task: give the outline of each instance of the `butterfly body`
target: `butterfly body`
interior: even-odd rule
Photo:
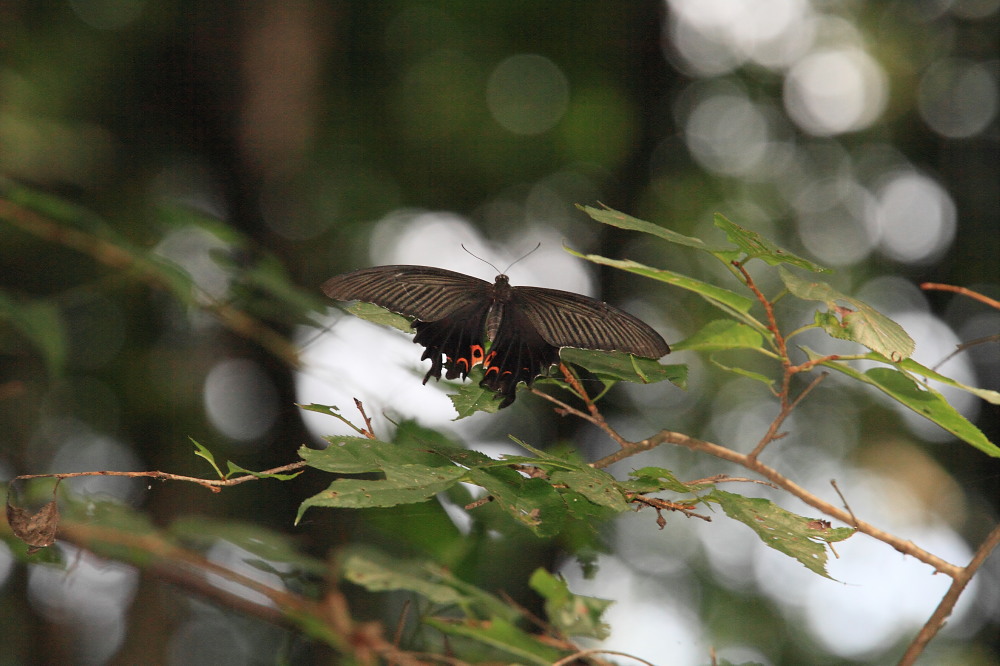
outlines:
[[[397,265],[363,269],[330,278],[321,289],[332,299],[365,301],[414,319],[415,342],[426,347],[421,360],[431,359],[431,367],[423,379],[440,378],[443,368],[447,379],[466,378],[472,367],[482,364],[485,376],[480,384],[502,396],[501,408],[513,403],[518,382],[529,384],[559,360],[559,349],[565,347],[624,352],[657,359],[670,351],[665,341],[647,324],[625,312],[600,301],[574,293],[535,287],[511,287],[507,275],[498,275],[493,284],[460,273],[432,267]]]

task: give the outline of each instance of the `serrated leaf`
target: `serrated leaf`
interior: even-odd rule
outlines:
[[[573,594],[565,581],[561,577],[557,577],[540,567],[534,571],[528,583],[545,601],[546,616],[550,623],[569,636],[584,636],[602,640],[610,636],[610,626],[600,620],[604,612],[614,601]]]
[[[782,280],[791,293],[800,299],[824,302],[830,310],[827,316],[817,318],[817,323],[833,337],[851,340],[896,361],[906,359],[914,352],[914,342],[900,325],[860,300],[844,295],[825,282],[809,281],[801,278],[782,267],[778,269]],[[839,306],[837,300],[851,304],[855,310]],[[839,315],[839,320],[832,316]]]
[[[387,507],[424,501],[447,489],[459,481],[465,474],[465,470],[458,467],[430,467],[419,465],[407,465],[393,466],[387,465],[384,469],[386,479],[337,479],[325,490],[305,500],[300,506],[296,520],[296,524],[307,509],[314,506],[358,509],[362,508]]]
[[[767,499],[746,497],[716,489],[711,494],[704,496],[702,500],[718,502],[728,516],[750,527],[766,545],[794,558],[814,573],[830,578],[826,570],[827,554],[826,544],[844,540],[856,532],[850,528],[832,528],[826,521],[803,517],[787,511]]]
[[[905,373],[892,368],[872,368],[862,372],[842,362],[826,361],[821,364],[878,389],[900,404],[923,416],[964,441],[993,457],[1000,457],[1000,448],[988,439],[983,432],[963,416],[937,391],[932,388],[920,385]],[[812,360],[823,356],[803,347]],[[883,358],[874,360],[888,361]]]
[[[449,395],[457,414],[454,420],[465,418],[477,412],[496,413],[499,409],[500,401],[495,392],[487,388],[480,387],[478,382],[474,378],[472,383],[460,385],[457,392]]]
[[[673,351],[689,350],[694,351],[717,351],[735,349],[758,349],[763,346],[764,338],[760,331],[748,325],[728,319],[711,321],[695,333],[684,340],[671,344]]]
[[[730,314],[746,314],[756,302],[751,299],[726,289],[667,270],[650,267],[633,261],[609,259],[598,255],[586,255],[570,250],[566,250],[573,255],[601,265],[607,265],[650,278],[690,291],[700,296],[713,305]]]
[[[564,362],[574,364],[585,368],[602,380],[627,381],[637,383],[657,383],[663,381],[669,381],[681,388],[686,388],[687,365],[664,365],[655,360],[638,357],[626,353],[593,351],[567,347],[560,350],[560,357]],[[558,375],[553,375],[554,379],[559,380]]]
[[[738,247],[749,258],[758,258],[773,266],[786,263],[814,272],[826,272],[830,270],[798,256],[782,248],[757,232],[745,228],[729,220],[724,216],[717,213],[714,217],[714,225],[725,232],[728,240]]]
[[[567,510],[564,502],[557,491],[545,480],[534,478],[526,479],[513,470],[505,468],[493,468],[489,469],[473,468],[468,470],[466,481],[483,487],[494,499],[497,504],[517,522],[526,527],[540,537],[554,536],[561,531],[566,517]]]
[[[311,467],[325,471],[341,474],[357,474],[382,471],[388,466],[410,464],[417,464],[431,467],[440,466],[450,466],[447,460],[429,451],[399,447],[393,444],[361,437],[325,437],[330,445],[323,449],[313,449],[300,446],[299,455]]]
[[[628,506],[616,481],[610,474],[594,468],[572,470],[560,470],[552,473],[550,479],[553,484],[563,484],[569,489],[578,493],[595,504],[620,512],[627,510]]]
[[[389,326],[410,334],[414,332],[409,319],[373,304],[362,302],[358,302],[345,309],[351,314],[367,321],[380,325]]]

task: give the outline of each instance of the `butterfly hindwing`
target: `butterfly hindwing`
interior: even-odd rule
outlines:
[[[486,317],[492,301],[487,301],[469,304],[445,317],[434,321],[417,321],[412,325],[417,331],[413,341],[426,347],[421,360],[430,359],[432,364],[424,378],[424,384],[431,377],[440,378],[442,367],[447,368],[446,379],[454,379],[460,376],[464,379],[472,367],[484,360],[484,347],[483,343]]]
[[[535,378],[544,373],[559,360],[559,349],[543,339],[527,316],[517,309],[508,306],[504,309],[503,318],[483,364],[485,375],[481,385],[495,391],[503,397],[500,408],[506,407],[514,401],[517,386],[521,381],[530,387]]]

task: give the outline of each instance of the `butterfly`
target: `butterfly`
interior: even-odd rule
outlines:
[[[466,378],[473,367],[481,364],[485,375],[479,385],[493,391],[502,399],[499,409],[513,404],[518,383],[529,385],[559,360],[559,349],[563,347],[625,352],[657,360],[671,350],[657,331],[629,313],[592,298],[566,291],[526,286],[510,286],[508,275],[498,274],[494,283],[440,268],[410,265],[393,265],[367,268],[335,276],[323,283],[322,291],[333,300],[361,300],[414,319],[415,342],[426,347],[421,360],[431,359],[431,366],[423,380],[440,379],[443,368],[447,379]]]

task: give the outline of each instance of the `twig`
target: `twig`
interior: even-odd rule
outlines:
[[[687,516],[701,519],[707,522],[712,522],[711,517],[700,514],[693,511],[693,506],[689,504],[673,502],[668,500],[653,497],[649,497],[640,493],[625,493],[629,501],[652,507],[658,510],[666,510],[680,512]]]
[[[551,402],[557,406],[557,412],[561,415],[572,415],[582,419],[594,425],[602,430],[611,438],[619,444],[623,449],[631,445],[630,443],[614,430],[604,419],[598,410],[594,406],[594,411],[596,415],[579,410],[556,398],[536,388],[532,387],[531,392]]]
[[[922,290],[941,290],[955,292],[969,297],[979,301],[996,309],[1000,309],[1000,301],[998,301],[978,292],[959,286],[938,283],[926,282],[919,285]]]
[[[99,470],[82,472],[19,475],[13,480],[23,480],[45,478],[63,479],[80,477],[101,476],[139,478],[143,477],[156,479],[165,481],[169,480],[195,483],[217,493],[224,487],[235,486],[243,483],[260,479],[261,477],[253,475],[246,475],[218,480],[206,479],[175,474],[159,471],[117,471]],[[308,464],[304,461],[300,461],[261,472],[258,474],[265,475],[282,473],[305,467]]]
[[[772,422],[767,431],[753,450],[748,456],[749,459],[755,460],[767,445],[771,442],[784,436],[784,434],[779,434],[778,430],[790,414],[801,402],[829,373],[823,372],[815,377],[795,399],[795,400],[789,403],[786,398],[787,394],[787,390],[783,390],[781,403],[782,405],[779,413]]]
[[[354,398],[354,402],[364,421],[365,425],[365,429],[358,429],[360,433],[370,439],[376,439],[370,418],[367,416],[362,403],[359,399]]]

